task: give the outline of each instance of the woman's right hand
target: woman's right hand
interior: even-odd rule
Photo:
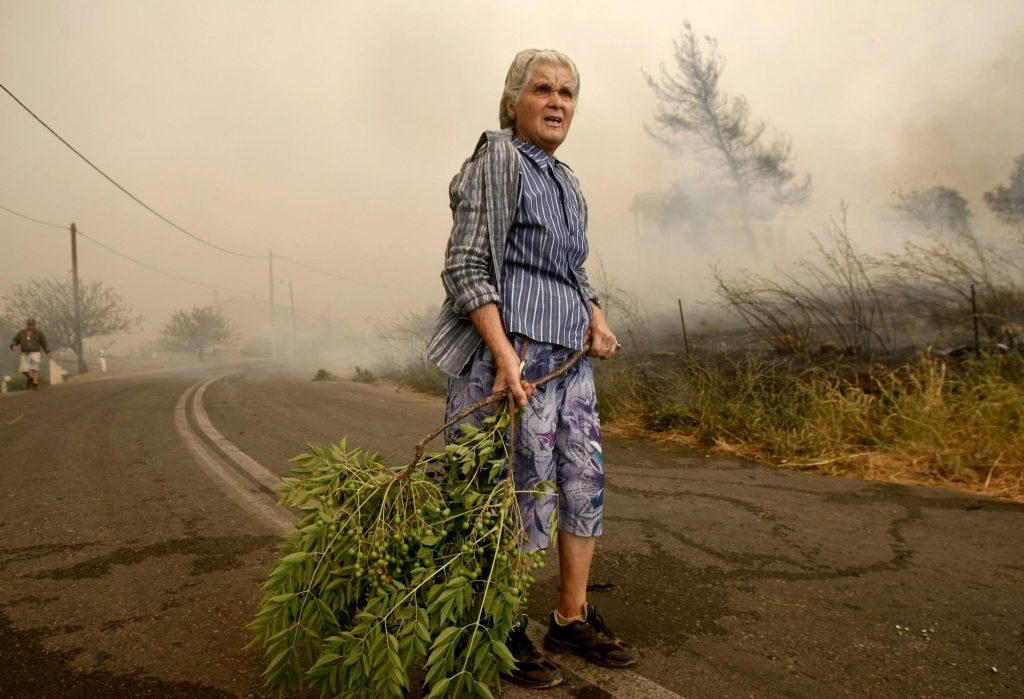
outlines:
[[[509,389],[517,407],[521,408],[526,406],[528,400],[536,390],[536,386],[522,381],[520,360],[512,344],[506,335],[496,303],[490,302],[470,311],[469,316],[494,358],[495,364],[495,376],[492,394]]]
[[[520,361],[518,356],[513,353],[495,359],[495,379],[492,394],[499,393],[508,388],[517,407],[521,408],[525,407],[529,399],[536,392],[536,385],[522,380]]]

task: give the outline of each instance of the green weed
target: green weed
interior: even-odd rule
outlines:
[[[1024,497],[1024,361],[1015,355],[989,357],[957,364],[922,355],[900,366],[834,364],[814,365],[791,358],[777,359],[748,354],[731,360],[689,361],[678,367],[654,371],[643,365],[601,369],[597,374],[603,416],[610,425],[631,432],[654,432],[694,446],[718,448],[785,466],[887,480],[948,485],[1010,497]]]

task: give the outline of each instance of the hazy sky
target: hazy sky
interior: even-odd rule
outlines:
[[[944,184],[962,190],[978,213],[981,192],[1007,180],[1014,157],[1024,152],[1024,4],[1018,0],[917,0],[725,2],[721,0],[628,2],[436,2],[82,1],[0,0],[0,81],[81,152],[151,206],[192,232],[225,248],[260,256],[269,250],[351,279],[333,279],[278,260],[277,293],[284,299],[291,279],[298,307],[348,317],[353,323],[415,311],[442,299],[438,275],[449,228],[447,185],[483,129],[496,128],[500,87],[513,54],[524,47],[557,48],[574,57],[582,74],[581,98],[570,136],[557,155],[577,171],[591,206],[591,247],[615,282],[642,293],[652,311],[696,295],[708,261],[694,255],[685,241],[636,242],[629,207],[635,192],[665,189],[683,166],[643,133],[656,103],[641,74],[669,61],[684,20],[716,39],[727,64],[723,87],[748,99],[754,114],[792,137],[798,171],[812,174],[815,190],[807,207],[787,222],[789,254],[799,254],[819,227],[848,200],[855,237],[872,247],[887,239],[876,220],[894,189]],[[267,295],[267,262],[230,256],[200,245],[149,214],[88,167],[9,98],[0,92],[0,205],[61,225],[75,221],[87,235],[173,275],[224,288],[218,295]],[[153,334],[173,309],[212,302],[213,290],[152,273],[83,240],[79,247],[81,277],[102,279],[122,292]],[[67,234],[0,212],[1,290],[32,277],[60,275],[70,268]],[[743,261],[739,247],[726,263]]]

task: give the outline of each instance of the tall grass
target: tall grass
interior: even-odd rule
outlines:
[[[399,365],[392,365],[383,370],[383,375],[397,384],[402,385],[422,393],[438,396],[444,396],[447,392],[448,377],[434,364],[423,355],[409,358]]]
[[[954,365],[925,355],[897,368],[873,365],[796,366],[794,359],[776,360],[747,354],[737,359],[714,362],[690,361],[677,369],[655,371],[643,365],[600,369],[598,379],[603,418],[615,429],[656,434],[695,446],[713,447],[779,465],[876,479],[946,485],[1024,499],[1024,360],[1019,355],[995,356]]]

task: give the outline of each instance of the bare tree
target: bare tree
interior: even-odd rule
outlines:
[[[195,352],[199,361],[203,361],[208,352],[229,342],[234,334],[229,323],[220,311],[210,306],[194,307],[190,310],[176,310],[161,330],[160,345],[169,351]]]
[[[648,322],[648,316],[639,298],[613,281],[603,263],[603,258],[595,254],[593,262],[589,265],[591,285],[598,291],[603,311],[610,324],[614,327],[624,346],[628,346],[633,352],[644,352],[650,348],[652,332]]]
[[[130,311],[117,291],[99,281],[80,282],[81,316],[81,338],[75,338],[75,310],[73,281],[69,276],[65,278],[35,279],[11,287],[4,295],[5,311],[7,315],[16,319],[36,318],[45,334],[52,349],[74,349],[79,345],[76,340],[102,335],[130,332],[141,324],[141,317],[130,318]],[[84,358],[79,356],[80,364],[84,367]]]
[[[674,42],[676,67],[671,72],[662,64],[658,78],[645,73],[646,80],[660,102],[655,114],[656,127],[646,127],[649,134],[676,152],[696,150],[711,153],[725,175],[748,242],[756,245],[751,223],[756,218],[771,219],[779,207],[804,203],[810,192],[810,176],[798,181],[791,165],[791,143],[787,136],[779,134],[770,140],[765,136],[769,125],[764,121],[751,119],[750,109],[744,97],[730,97],[721,91],[719,81],[725,65],[714,39],[707,37],[702,42],[697,39],[690,23],[686,21],[681,38]]]
[[[750,272],[742,272],[738,279],[727,279],[717,267],[714,272],[719,297],[759,336],[781,351],[810,351],[813,342],[826,342],[837,351],[850,354],[888,352],[892,344],[892,326],[865,263],[852,245],[846,223],[846,209],[844,205],[840,220],[831,223],[823,239],[815,237],[816,256],[797,261],[794,273],[779,273],[780,281]]]
[[[965,199],[956,191],[941,186],[928,189],[897,193],[897,209],[908,219],[917,224],[919,235],[906,241],[901,252],[885,254],[874,261],[879,269],[880,279],[893,298],[893,304],[911,309],[919,316],[924,312],[938,328],[953,328],[964,325],[971,318],[972,286],[975,291],[982,322],[990,336],[1004,324],[1013,297],[1005,292],[1014,286],[1011,270],[1013,262],[1003,249],[981,236],[971,223],[971,216]]]

